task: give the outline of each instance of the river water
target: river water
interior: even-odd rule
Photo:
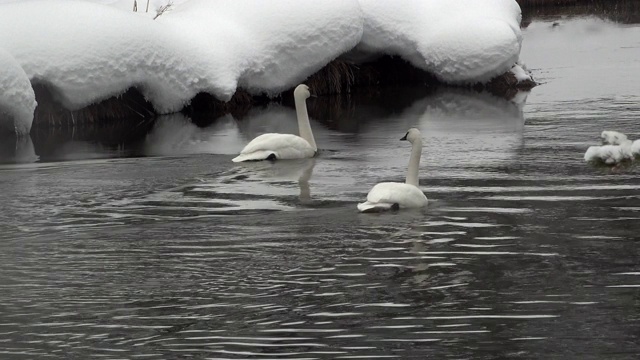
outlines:
[[[590,166],[581,159],[587,147],[598,143],[601,130],[618,130],[640,139],[640,27],[589,18],[535,20],[526,28],[522,58],[542,85],[509,101],[464,90],[441,89],[425,95],[411,89],[387,91],[372,99],[354,97],[328,119],[314,119],[312,126],[321,151],[316,159],[235,165],[229,160],[254,136],[266,131],[296,132],[295,111],[278,105],[253,110],[240,121],[227,116],[202,129],[181,115],[162,117],[140,142],[116,145],[72,139],[52,145],[39,138],[4,147],[0,176],[0,359],[250,359],[388,358],[411,359],[636,359],[640,351],[640,264],[640,163],[612,168]],[[399,140],[410,126],[419,127],[425,137],[419,184],[431,201],[426,209],[383,214],[358,214],[356,206],[376,182],[404,180],[410,147]]]

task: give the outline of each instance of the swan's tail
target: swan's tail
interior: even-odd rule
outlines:
[[[375,203],[367,201],[366,202],[357,204],[358,211],[365,213],[380,212],[391,210],[396,210],[399,208],[398,204],[390,203]]]
[[[257,161],[271,159],[275,159],[276,157],[273,151],[261,150],[262,151],[257,151],[245,154],[241,154],[231,160],[234,162]]]

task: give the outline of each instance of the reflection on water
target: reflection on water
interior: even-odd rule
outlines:
[[[33,143],[30,137],[25,137],[18,138],[10,137],[0,137],[0,163],[30,163],[38,161],[39,157],[36,155]]]
[[[400,88],[366,99],[355,94],[339,109],[324,105],[322,98],[309,100],[313,131],[321,151],[315,159],[234,164],[230,160],[251,138],[268,131],[297,132],[295,112],[279,105],[253,110],[242,119],[222,118],[205,127],[194,126],[185,116],[166,116],[125,143],[76,134],[55,137],[67,140],[56,143],[46,136],[3,143],[0,177],[0,359],[66,358],[145,359],[343,358],[454,359],[635,359],[639,353],[637,312],[639,277],[636,234],[640,231],[640,166],[636,163],[625,169],[592,168],[581,157],[603,129],[617,129],[636,137],[640,98],[627,82],[637,62],[625,55],[638,49],[636,27],[623,30],[614,24],[596,23],[621,37],[604,45],[559,33],[535,22],[525,32],[524,61],[541,67],[533,71],[545,84],[511,102],[468,91],[444,89],[427,95]],[[375,182],[404,180],[410,148],[398,140],[410,126],[418,126],[425,137],[419,184],[431,200],[427,209],[370,215],[358,213],[355,207]],[[603,68],[606,74],[594,74],[595,83],[582,82],[583,71]],[[564,23],[567,34],[578,34],[584,20]],[[583,57],[582,49],[607,52],[564,64],[562,59]]]
[[[150,133],[146,137],[144,154],[151,156],[197,154],[202,153],[225,154],[237,154],[242,148],[242,141],[236,121],[229,115],[220,118],[206,128],[201,128],[192,123],[189,118],[181,114],[160,116]]]
[[[636,24],[640,23],[640,1],[636,0],[595,0],[591,1],[577,1],[569,6],[542,6],[522,7],[522,14],[523,16],[522,25],[526,27],[536,20],[538,21],[543,20],[563,21],[567,19],[586,18],[590,17],[599,18],[600,20],[618,22],[624,24]]]
[[[563,22],[558,26],[554,26],[552,21],[535,22],[525,31],[527,37],[521,52],[522,59],[533,67],[538,81],[542,82],[545,90],[532,92],[533,102],[542,101],[556,104],[548,111],[577,110],[567,105],[567,102],[579,101],[585,104],[581,109],[588,111],[594,107],[610,107],[633,108],[639,90],[633,74],[640,72],[640,26],[625,26],[615,25],[592,18],[586,18]],[[627,113],[623,111],[620,115],[625,117],[638,115],[633,112]],[[590,112],[582,116],[600,116],[604,114]]]

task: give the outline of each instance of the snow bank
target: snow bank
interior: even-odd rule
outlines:
[[[159,112],[177,111],[200,90],[205,89],[215,93],[227,91],[224,82],[206,72],[196,63],[188,60],[179,37],[160,28],[152,20],[113,8],[88,2],[49,0],[5,4],[0,10],[0,46],[13,55],[32,82],[49,85],[55,97],[67,108],[74,110],[119,94],[132,86],[137,86],[147,98],[151,100]]]
[[[393,0],[177,0],[172,10],[155,19],[143,11],[147,1],[138,1],[138,13],[131,11],[133,2],[125,0],[40,0],[13,2],[0,1],[0,49],[15,59],[10,67],[15,70],[17,65],[31,82],[45,84],[66,108],[74,110],[122,93],[131,87],[137,87],[159,113],[177,112],[199,92],[207,92],[226,102],[240,86],[253,94],[276,94],[294,86],[337,57],[351,51],[378,54],[398,54],[418,67],[431,72],[446,82],[457,83],[483,81],[507,71],[517,61],[522,38],[519,30],[520,10],[514,0],[408,0],[400,6]],[[20,133],[28,132],[26,112],[33,108],[8,105],[17,95],[2,94],[0,104],[5,111],[20,112]],[[11,91],[20,92],[19,98],[33,98],[32,90],[17,86]],[[167,1],[153,0],[149,13]],[[0,78],[15,77],[17,72],[11,69],[11,74],[2,74]],[[5,53],[0,60],[3,64],[9,62]]]
[[[444,82],[455,83],[483,82],[507,71],[518,60],[522,38],[519,26],[521,18],[521,12],[517,2],[510,0],[450,0],[444,1],[408,0],[399,5],[397,0],[360,0],[365,19],[363,40],[357,50],[367,52],[393,54],[399,55],[417,67],[432,73]]]

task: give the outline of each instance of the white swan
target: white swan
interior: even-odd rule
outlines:
[[[306,99],[311,96],[309,89],[306,85],[302,84],[297,86],[294,92],[294,96],[300,136],[289,134],[269,133],[258,136],[246,145],[238,156],[232,159],[233,162],[286,159],[293,159],[310,158],[316,155],[317,148],[310,125],[306,105]]]
[[[422,141],[420,131],[415,128],[411,128],[401,140],[408,140],[412,145],[412,149],[405,183],[386,182],[377,184],[371,189],[367,196],[367,201],[357,205],[358,210],[362,212],[374,212],[392,209],[409,208],[417,208],[426,206],[428,202],[427,198],[424,194],[418,187],[418,171],[422,149]]]

